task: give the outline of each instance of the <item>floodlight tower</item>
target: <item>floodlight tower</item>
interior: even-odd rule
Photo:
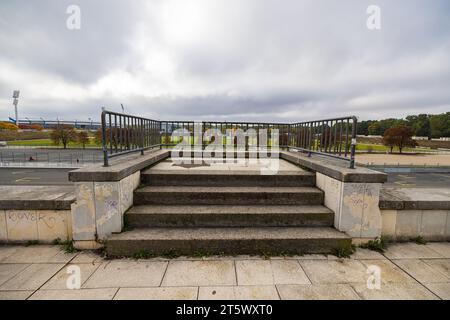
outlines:
[[[13,93],[13,104],[15,107],[15,121],[17,126],[19,126],[18,112],[18,108],[17,106],[18,104],[18,100],[20,92],[19,90],[14,90]]]

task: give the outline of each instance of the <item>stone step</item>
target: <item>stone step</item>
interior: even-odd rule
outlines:
[[[333,226],[334,215],[331,210],[321,205],[307,206],[297,206],[281,205],[267,206],[255,205],[251,206],[237,205],[232,206],[216,205],[143,205],[132,207],[125,215],[127,225],[134,228],[155,227],[280,227],[284,226],[289,227],[314,227]]]
[[[322,191],[314,187],[202,187],[180,186],[162,186],[156,187],[152,186],[148,186],[136,190],[134,193],[134,205],[155,204],[178,205],[187,205],[191,204],[198,205],[210,204],[214,205],[319,205],[323,204],[324,196]]]
[[[213,186],[220,187],[224,186],[235,187],[255,186],[264,187],[290,187],[315,186],[315,174],[307,171],[281,171],[277,174],[273,175],[261,175],[260,172],[242,171],[226,171],[222,170],[212,171],[214,170],[196,171],[190,170],[186,171],[164,170],[156,170],[151,169],[144,171],[141,175],[141,180],[144,185],[151,186]]]
[[[112,235],[106,243],[106,251],[109,256],[132,256],[138,254],[152,254],[156,255],[173,254],[187,255],[198,254],[271,254],[290,253],[294,254],[319,253],[333,253],[335,249],[351,247],[351,238],[333,228],[277,227],[271,227],[259,228],[253,227],[251,228],[158,228],[136,229]]]

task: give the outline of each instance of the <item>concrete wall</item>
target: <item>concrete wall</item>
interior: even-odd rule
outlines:
[[[58,238],[63,241],[72,239],[72,229],[71,214],[70,210],[0,210],[0,242],[15,242],[38,241],[44,243],[50,243]]]
[[[436,241],[450,240],[450,210],[381,210],[382,222],[382,235],[391,239],[399,241],[408,241],[421,235],[425,240]]]
[[[335,212],[335,220],[334,224],[335,228],[346,233],[350,236],[356,238],[374,238],[380,236],[382,227],[381,213],[378,206],[381,183],[365,183],[343,182],[320,173],[316,171],[316,183],[317,187],[324,191],[325,198],[324,201],[325,206],[329,208]]]
[[[96,240],[103,240],[112,233],[121,231],[123,227],[123,214],[133,205],[133,192],[138,186],[140,182],[140,170],[119,181],[97,182],[76,182],[76,202],[72,204],[73,234],[73,239],[79,244],[78,246],[84,248],[82,241],[93,244]]]

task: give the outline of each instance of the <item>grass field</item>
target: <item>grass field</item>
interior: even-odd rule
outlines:
[[[54,147],[56,146],[52,141],[51,139],[34,139],[32,140],[21,140],[9,141],[6,143],[10,146],[24,146],[24,147],[28,146],[39,147],[37,146],[43,147],[47,147],[49,146]],[[101,146],[95,143],[94,139],[90,139],[90,142],[85,146],[88,147],[101,147]],[[70,143],[69,143],[68,147],[75,148],[82,148],[82,145],[78,143],[72,142]],[[62,143],[58,146],[62,147]]]
[[[389,147],[382,145],[374,144],[370,144],[358,143],[356,149],[358,151],[364,151],[368,152],[372,151],[381,152],[390,152],[390,147]],[[414,148],[406,147],[408,148],[403,148],[402,152],[430,152],[430,149],[426,148]],[[393,152],[399,152],[399,148],[395,148],[394,147]]]

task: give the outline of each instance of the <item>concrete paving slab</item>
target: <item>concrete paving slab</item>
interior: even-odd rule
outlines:
[[[42,286],[41,290],[64,290],[71,289],[67,287],[67,281],[72,274],[70,267],[77,266],[80,268],[81,282],[82,286],[86,281],[97,269],[102,263],[94,263],[96,264],[89,263],[86,264],[68,264],[55,275],[43,286]]]
[[[371,250],[363,248],[356,248],[356,251],[351,256],[352,259],[359,260],[382,260],[387,258],[380,253],[372,250]]]
[[[237,285],[236,279],[234,261],[171,261],[168,266],[167,270],[162,283],[162,286],[207,286],[230,285]]]
[[[101,289],[91,289],[69,290],[40,290],[34,293],[28,300],[112,300],[114,296],[118,289],[116,288],[103,288]]]
[[[104,262],[105,260],[99,253],[91,251],[86,250],[78,253],[71,262],[73,264],[92,263],[100,262]]]
[[[436,252],[440,255],[445,258],[450,258],[450,242],[437,242],[433,243],[428,243],[426,247]]]
[[[1,263],[7,258],[17,251],[18,250],[18,246],[2,246],[4,245],[0,246],[0,263]]]
[[[440,297],[441,299],[446,300],[450,300],[450,283],[426,283],[425,286],[436,295]]]
[[[352,285],[357,293],[365,300],[434,300],[438,299],[436,296],[420,284],[416,283],[398,283],[392,284],[382,284],[380,290],[374,289],[368,289],[366,285]]]
[[[342,259],[340,260],[328,260],[324,261],[318,260],[300,260],[300,263],[310,280],[314,284],[325,284],[348,283],[365,283],[367,279],[366,268],[359,260]]]
[[[448,282],[450,282],[450,259],[424,259],[423,261],[435,270],[446,276],[448,278]]]
[[[376,266],[380,268],[381,275],[381,279],[382,283],[416,283],[416,280],[403,271],[403,270],[390,261],[388,260],[360,260],[368,269],[370,265],[371,266]]]
[[[413,259],[440,258],[444,257],[437,252],[428,247],[428,245],[420,245],[413,243],[400,243],[398,244],[393,244],[388,247],[384,254],[387,258],[392,259]]]
[[[29,247],[21,246],[17,246],[13,252],[1,261],[3,263],[65,263],[71,260],[76,254],[66,254],[59,246],[39,245],[27,246]]]
[[[62,264],[32,264],[19,273],[15,276],[0,286],[0,291],[15,290],[36,290],[40,287],[60,270],[64,265]]]
[[[85,288],[105,288],[128,287],[144,287],[159,286],[160,284],[167,266],[167,262],[148,262],[128,260],[116,260],[102,263],[88,280],[82,287]]]
[[[279,296],[277,292],[276,287],[272,285],[266,286],[232,286],[210,287],[200,287],[198,299],[201,300],[279,300]]]
[[[282,300],[356,300],[360,299],[350,285],[346,284],[330,284],[328,285],[277,285],[278,291],[280,295]]]
[[[449,278],[436,269],[421,260],[415,259],[405,259],[401,260],[394,260],[392,261],[402,269],[409,274],[418,281],[422,283],[429,283],[448,282]]]
[[[5,300],[25,300],[34,292],[32,291],[0,291],[0,301]]]
[[[114,300],[197,300],[198,288],[196,287],[157,287],[155,288],[120,288],[115,297],[114,296]]]
[[[238,285],[263,285],[286,284],[309,284],[311,283],[298,262],[294,260],[245,260],[241,261],[236,261],[236,272]]]
[[[286,259],[305,260],[327,260],[328,258],[328,256],[323,254],[307,254],[303,255],[300,255],[302,256],[297,255],[286,257],[284,258]]]
[[[0,285],[1,285],[16,275],[30,265],[28,264],[0,264]]]

